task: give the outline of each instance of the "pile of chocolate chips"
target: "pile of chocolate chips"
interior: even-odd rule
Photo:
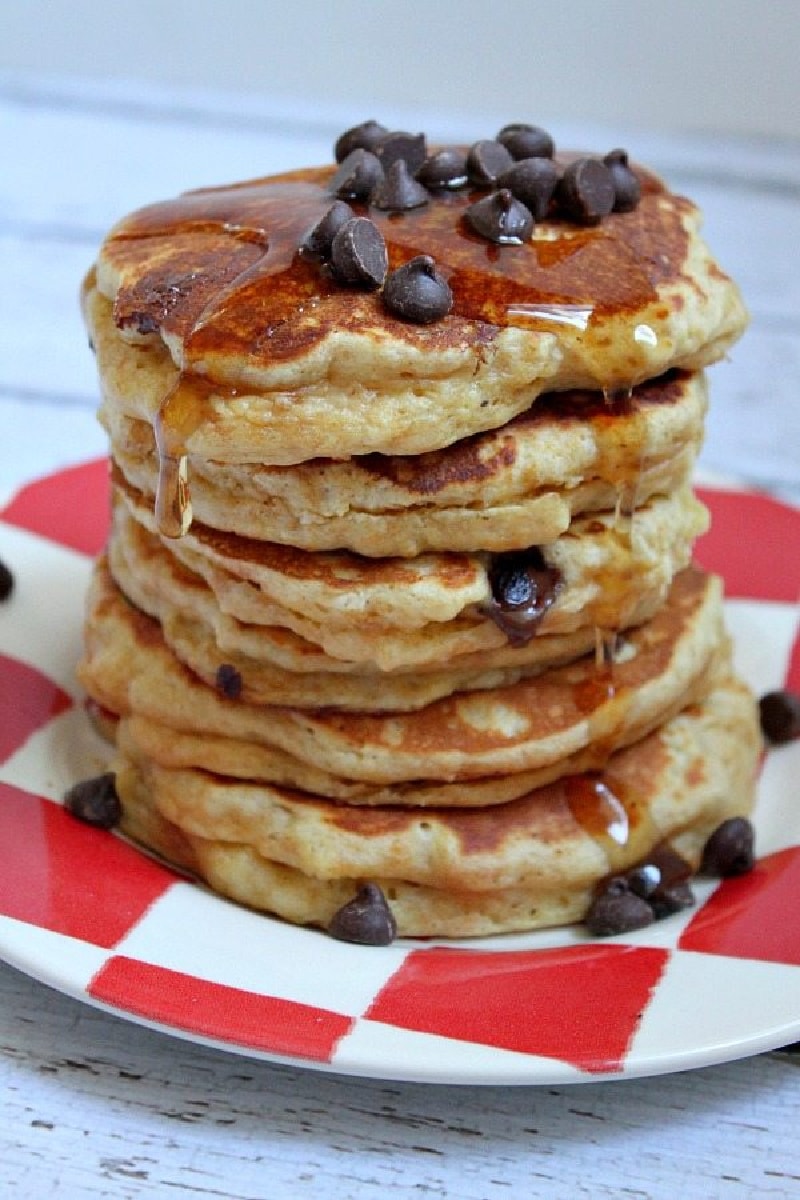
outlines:
[[[382,288],[383,303],[391,313],[413,323],[428,324],[444,317],[453,308],[452,292],[429,254],[418,255],[393,272],[388,272],[388,256],[382,234],[368,217],[357,215],[349,205],[354,202],[388,212],[405,212],[428,204],[437,194],[469,187],[487,193],[470,204],[463,217],[473,233],[497,245],[520,245],[530,239],[536,222],[549,216],[584,225],[595,225],[612,212],[630,212],[640,203],[641,187],[624,150],[616,149],[601,157],[580,157],[562,169],[554,160],[555,146],[551,135],[537,126],[520,123],[505,125],[494,138],[477,141],[467,150],[449,146],[429,154],[425,135],[393,131],[371,119],[344,132],[333,149],[338,167],[329,185],[335,199],[330,209],[304,239],[302,250],[320,259],[339,283],[374,290]]]
[[[611,936],[637,930],[694,905],[694,896],[689,881],[693,873],[690,864],[667,844],[655,849],[644,862],[619,875],[608,878],[598,890],[585,918],[585,925],[592,936]],[[700,869],[702,874],[725,878],[745,874],[754,864],[754,830],[748,819],[736,817],[724,821],[709,838],[704,847]]]

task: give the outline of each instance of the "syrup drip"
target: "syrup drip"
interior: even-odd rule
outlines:
[[[615,847],[625,847],[630,837],[630,821],[628,811],[623,799],[612,788],[601,774],[588,773],[583,775],[569,776],[564,781],[564,792],[566,801],[575,820],[589,835]]]

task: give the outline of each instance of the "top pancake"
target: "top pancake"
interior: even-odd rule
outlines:
[[[738,290],[714,261],[699,235],[700,213],[688,200],[670,193],[649,173],[638,170],[644,195],[634,212],[613,213],[596,226],[577,226],[559,218],[542,220],[524,245],[496,246],[467,231],[462,214],[476,196],[472,190],[436,194],[421,208],[397,214],[353,204],[379,227],[386,241],[391,270],[421,252],[432,255],[451,286],[455,303],[448,317],[421,326],[389,315],[379,294],[340,285],[298,247],[332,202],[330,166],[191,193],[141,210],[122,220],[106,239],[85,290],[85,311],[98,356],[106,403],[137,419],[159,419],[166,451],[230,462],[289,464],[323,456],[422,453],[503,424],[525,409],[544,389],[625,389],[674,367],[698,369],[721,357],[747,321]]]

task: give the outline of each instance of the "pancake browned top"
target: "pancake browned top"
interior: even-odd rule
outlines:
[[[438,193],[424,207],[397,214],[353,204],[354,212],[367,212],[386,240],[390,271],[418,254],[431,254],[453,291],[453,309],[445,318],[421,326],[389,314],[380,294],[343,286],[299,248],[305,235],[330,207],[332,167],[320,167],[189,194],[141,210],[122,220],[106,239],[98,259],[97,288],[113,305],[113,327],[129,347],[166,344],[171,359],[142,361],[162,380],[161,400],[173,390],[168,410],[161,411],[163,437],[173,455],[186,449],[225,461],[298,461],[323,454],[417,453],[499,425],[525,409],[544,387],[622,388],[660,374],[672,366],[701,367],[718,358],[743,329],[745,314],[737,290],[712,259],[698,234],[699,213],[688,200],[668,192],[654,176],[639,169],[643,198],[634,212],[614,213],[590,228],[552,217],[537,224],[530,242],[509,247],[488,243],[467,229],[463,212],[475,197],[473,190]],[[134,415],[145,400],[125,394],[130,364],[108,361],[111,397]],[[92,330],[99,336],[108,316],[88,302]],[[257,403],[281,389],[282,405]]]

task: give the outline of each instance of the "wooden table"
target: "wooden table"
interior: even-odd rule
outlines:
[[[0,1195],[25,1197],[219,1196],[232,1198],[425,1196],[479,1199],[516,1195],[558,1197],[706,1197],[800,1196],[797,1120],[800,1109],[800,1056],[786,1050],[675,1075],[581,1086],[463,1087],[357,1079],[250,1059],[174,1038],[96,1010],[0,964]],[[138,205],[183,189],[328,159],[334,134],[363,113],[316,118],[273,102],[23,77],[0,79],[0,129],[5,181],[0,193],[4,275],[0,329],[0,499],[35,475],[103,453],[105,440],[93,419],[97,385],[77,310],[78,283],[105,231],[117,217]],[[626,144],[702,203],[709,238],[719,258],[741,283],[754,318],[748,335],[712,376],[712,403],[703,467],[800,499],[800,288],[795,262],[800,235],[800,145],[654,137],[640,132],[555,129],[562,144]],[[471,137],[470,129],[432,113],[425,127],[442,136]],[[384,114],[397,125],[403,114]]]

